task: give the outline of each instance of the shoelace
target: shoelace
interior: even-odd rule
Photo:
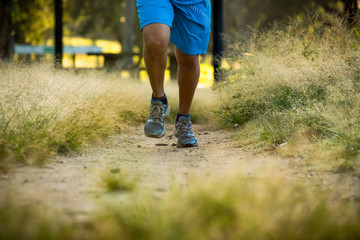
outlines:
[[[161,122],[162,117],[163,113],[162,108],[161,106],[151,106],[150,109],[150,117],[153,121],[157,123]]]
[[[180,125],[179,128],[179,136],[183,136],[184,134],[186,137],[191,130],[192,125],[191,121],[182,121],[180,122],[179,120],[178,124]]]

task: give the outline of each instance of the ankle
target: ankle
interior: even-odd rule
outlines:
[[[153,95],[152,93],[152,101],[160,101],[164,104],[167,104],[168,102],[166,94],[164,93],[165,94],[161,97],[155,97],[154,93]]]
[[[182,114],[179,112],[176,117],[176,123],[180,117],[190,118],[190,114]]]

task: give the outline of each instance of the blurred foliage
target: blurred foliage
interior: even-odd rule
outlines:
[[[121,42],[124,25],[127,23],[124,17],[126,9],[126,0],[113,0],[91,1],[82,0],[72,1],[66,0],[65,5],[65,13],[66,11],[65,23],[68,34],[75,36],[81,36],[93,39],[109,39]],[[138,30],[133,38],[137,45],[141,45],[141,37],[139,29],[139,24],[138,22],[133,26]],[[134,16],[137,20],[137,15],[135,11]]]
[[[126,19],[122,19],[126,8],[125,0],[113,0],[91,1],[79,0],[75,1],[63,0],[64,16],[64,32],[65,36],[78,36],[87,37],[93,39],[108,39],[121,41],[123,27],[126,23]],[[15,43],[25,43],[40,44],[53,37],[54,19],[54,2],[47,0],[13,0],[13,5],[12,18],[14,30]],[[137,45],[141,45],[141,40],[140,31],[135,31],[139,33],[133,39]],[[139,28],[138,22],[134,27]],[[134,16],[137,16],[135,11]]]
[[[316,9],[320,8],[324,11],[331,11],[344,12],[344,3],[346,0],[341,1],[335,0],[295,0],[291,1],[283,0],[224,0],[225,24],[225,32],[233,32],[248,25],[258,28],[263,28],[267,27],[275,20],[280,20],[290,17],[301,17],[305,9]],[[95,39],[109,39],[121,42],[123,27],[127,22],[124,16],[126,8],[126,0],[95,0],[91,1],[81,0],[72,1],[68,0],[63,0],[64,6],[64,32],[66,36],[80,36]],[[12,13],[15,37],[15,43],[30,43],[39,44],[44,42],[53,36],[54,19],[53,5],[53,1],[45,0],[13,0],[13,13]],[[134,43],[138,46],[142,44],[139,28],[138,18],[136,16],[135,32],[133,39]],[[135,11],[134,16],[137,15]]]
[[[335,11],[340,13],[344,11],[344,1],[332,0],[294,0],[290,1],[284,0],[224,0],[225,16],[225,31],[230,32],[236,32],[239,28],[243,28],[247,25],[256,27],[257,28],[263,28],[268,27],[275,20],[282,20],[291,17],[301,17],[307,9],[320,9],[331,12]]]
[[[54,24],[53,1],[43,0],[13,0],[13,8],[12,17],[14,32],[14,39],[16,43],[31,43],[38,44],[51,37]]]

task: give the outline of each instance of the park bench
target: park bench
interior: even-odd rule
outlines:
[[[55,48],[54,50],[54,46],[41,46],[29,45],[21,44],[17,44],[14,46],[14,50],[15,54],[29,56],[33,54],[37,57],[44,56],[42,55],[49,54],[54,54]],[[102,48],[101,47],[93,46],[64,46],[63,51],[63,53],[72,55],[73,67],[75,67],[76,54],[84,54],[102,52]]]

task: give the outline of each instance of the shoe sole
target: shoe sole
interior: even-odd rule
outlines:
[[[164,128],[160,135],[153,135],[149,134],[144,131],[145,136],[151,138],[156,138],[158,139],[164,137],[166,134],[166,128],[164,124]],[[164,115],[164,120],[167,116],[168,118],[168,116],[170,112],[170,107],[168,107],[167,110]]]
[[[148,134],[144,131],[146,137],[153,138],[161,138],[165,136],[166,134],[166,129],[164,125],[164,128],[160,135],[152,135]]]
[[[197,147],[199,145],[197,141],[195,144],[187,144],[183,145],[178,142],[177,145],[178,148],[184,148]]]

